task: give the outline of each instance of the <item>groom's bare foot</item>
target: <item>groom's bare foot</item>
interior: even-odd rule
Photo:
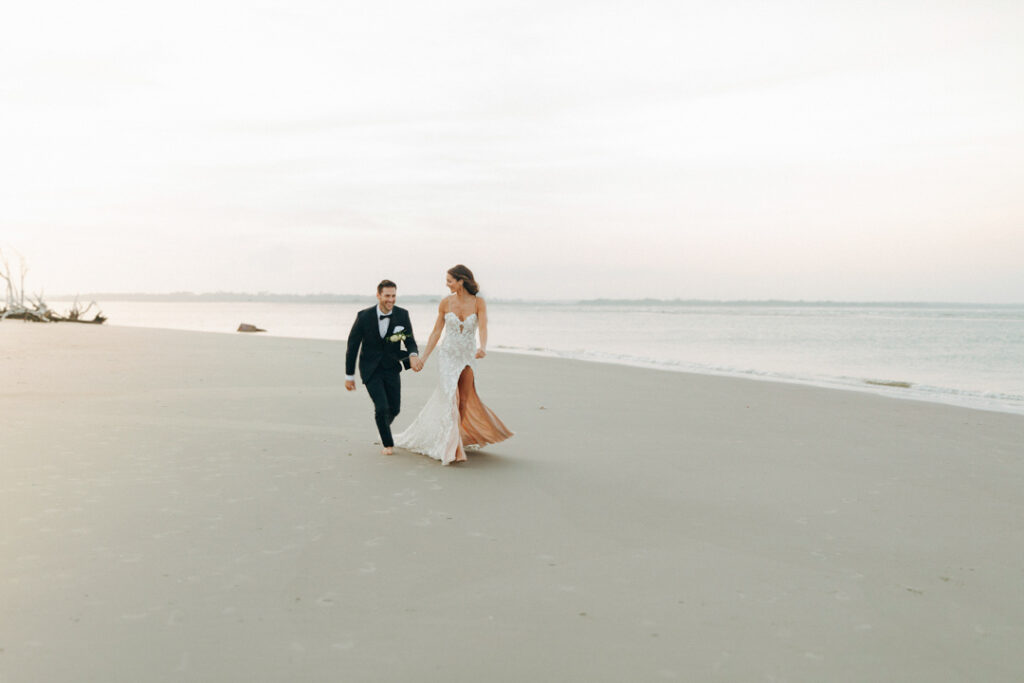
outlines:
[[[393,448],[389,447],[385,447],[381,451],[383,455],[393,455]]]

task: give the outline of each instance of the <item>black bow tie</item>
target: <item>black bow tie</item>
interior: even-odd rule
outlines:
[[[391,317],[391,314],[386,314],[388,315],[379,315],[379,320],[383,320]]]

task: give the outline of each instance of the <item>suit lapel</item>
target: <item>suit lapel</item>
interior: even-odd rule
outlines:
[[[384,337],[380,337],[378,311],[376,306],[369,311],[368,322],[371,329],[372,338],[378,342],[381,348],[386,348],[386,338],[392,335],[397,322],[398,314],[397,309],[393,308],[392,313],[388,319],[388,323]]]
[[[383,340],[380,335],[379,330],[377,307],[375,306],[368,311],[367,322],[367,331],[369,338],[375,341],[378,345],[383,346]]]

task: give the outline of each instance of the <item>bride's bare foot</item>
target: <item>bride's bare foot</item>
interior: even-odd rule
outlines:
[[[393,455],[393,448],[389,447],[385,447],[381,451],[383,455]]]

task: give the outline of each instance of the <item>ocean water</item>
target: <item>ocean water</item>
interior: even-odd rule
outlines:
[[[489,307],[490,349],[678,371],[729,375],[856,390],[1024,414],[1024,305],[731,303],[640,302],[536,303],[490,302]],[[103,301],[101,307],[112,325],[182,329],[235,334],[239,322],[253,323],[275,336],[345,340],[355,312],[376,302],[371,297],[361,303],[173,302]],[[418,340],[426,341],[436,318],[437,303],[403,302],[398,303],[409,309]]]

